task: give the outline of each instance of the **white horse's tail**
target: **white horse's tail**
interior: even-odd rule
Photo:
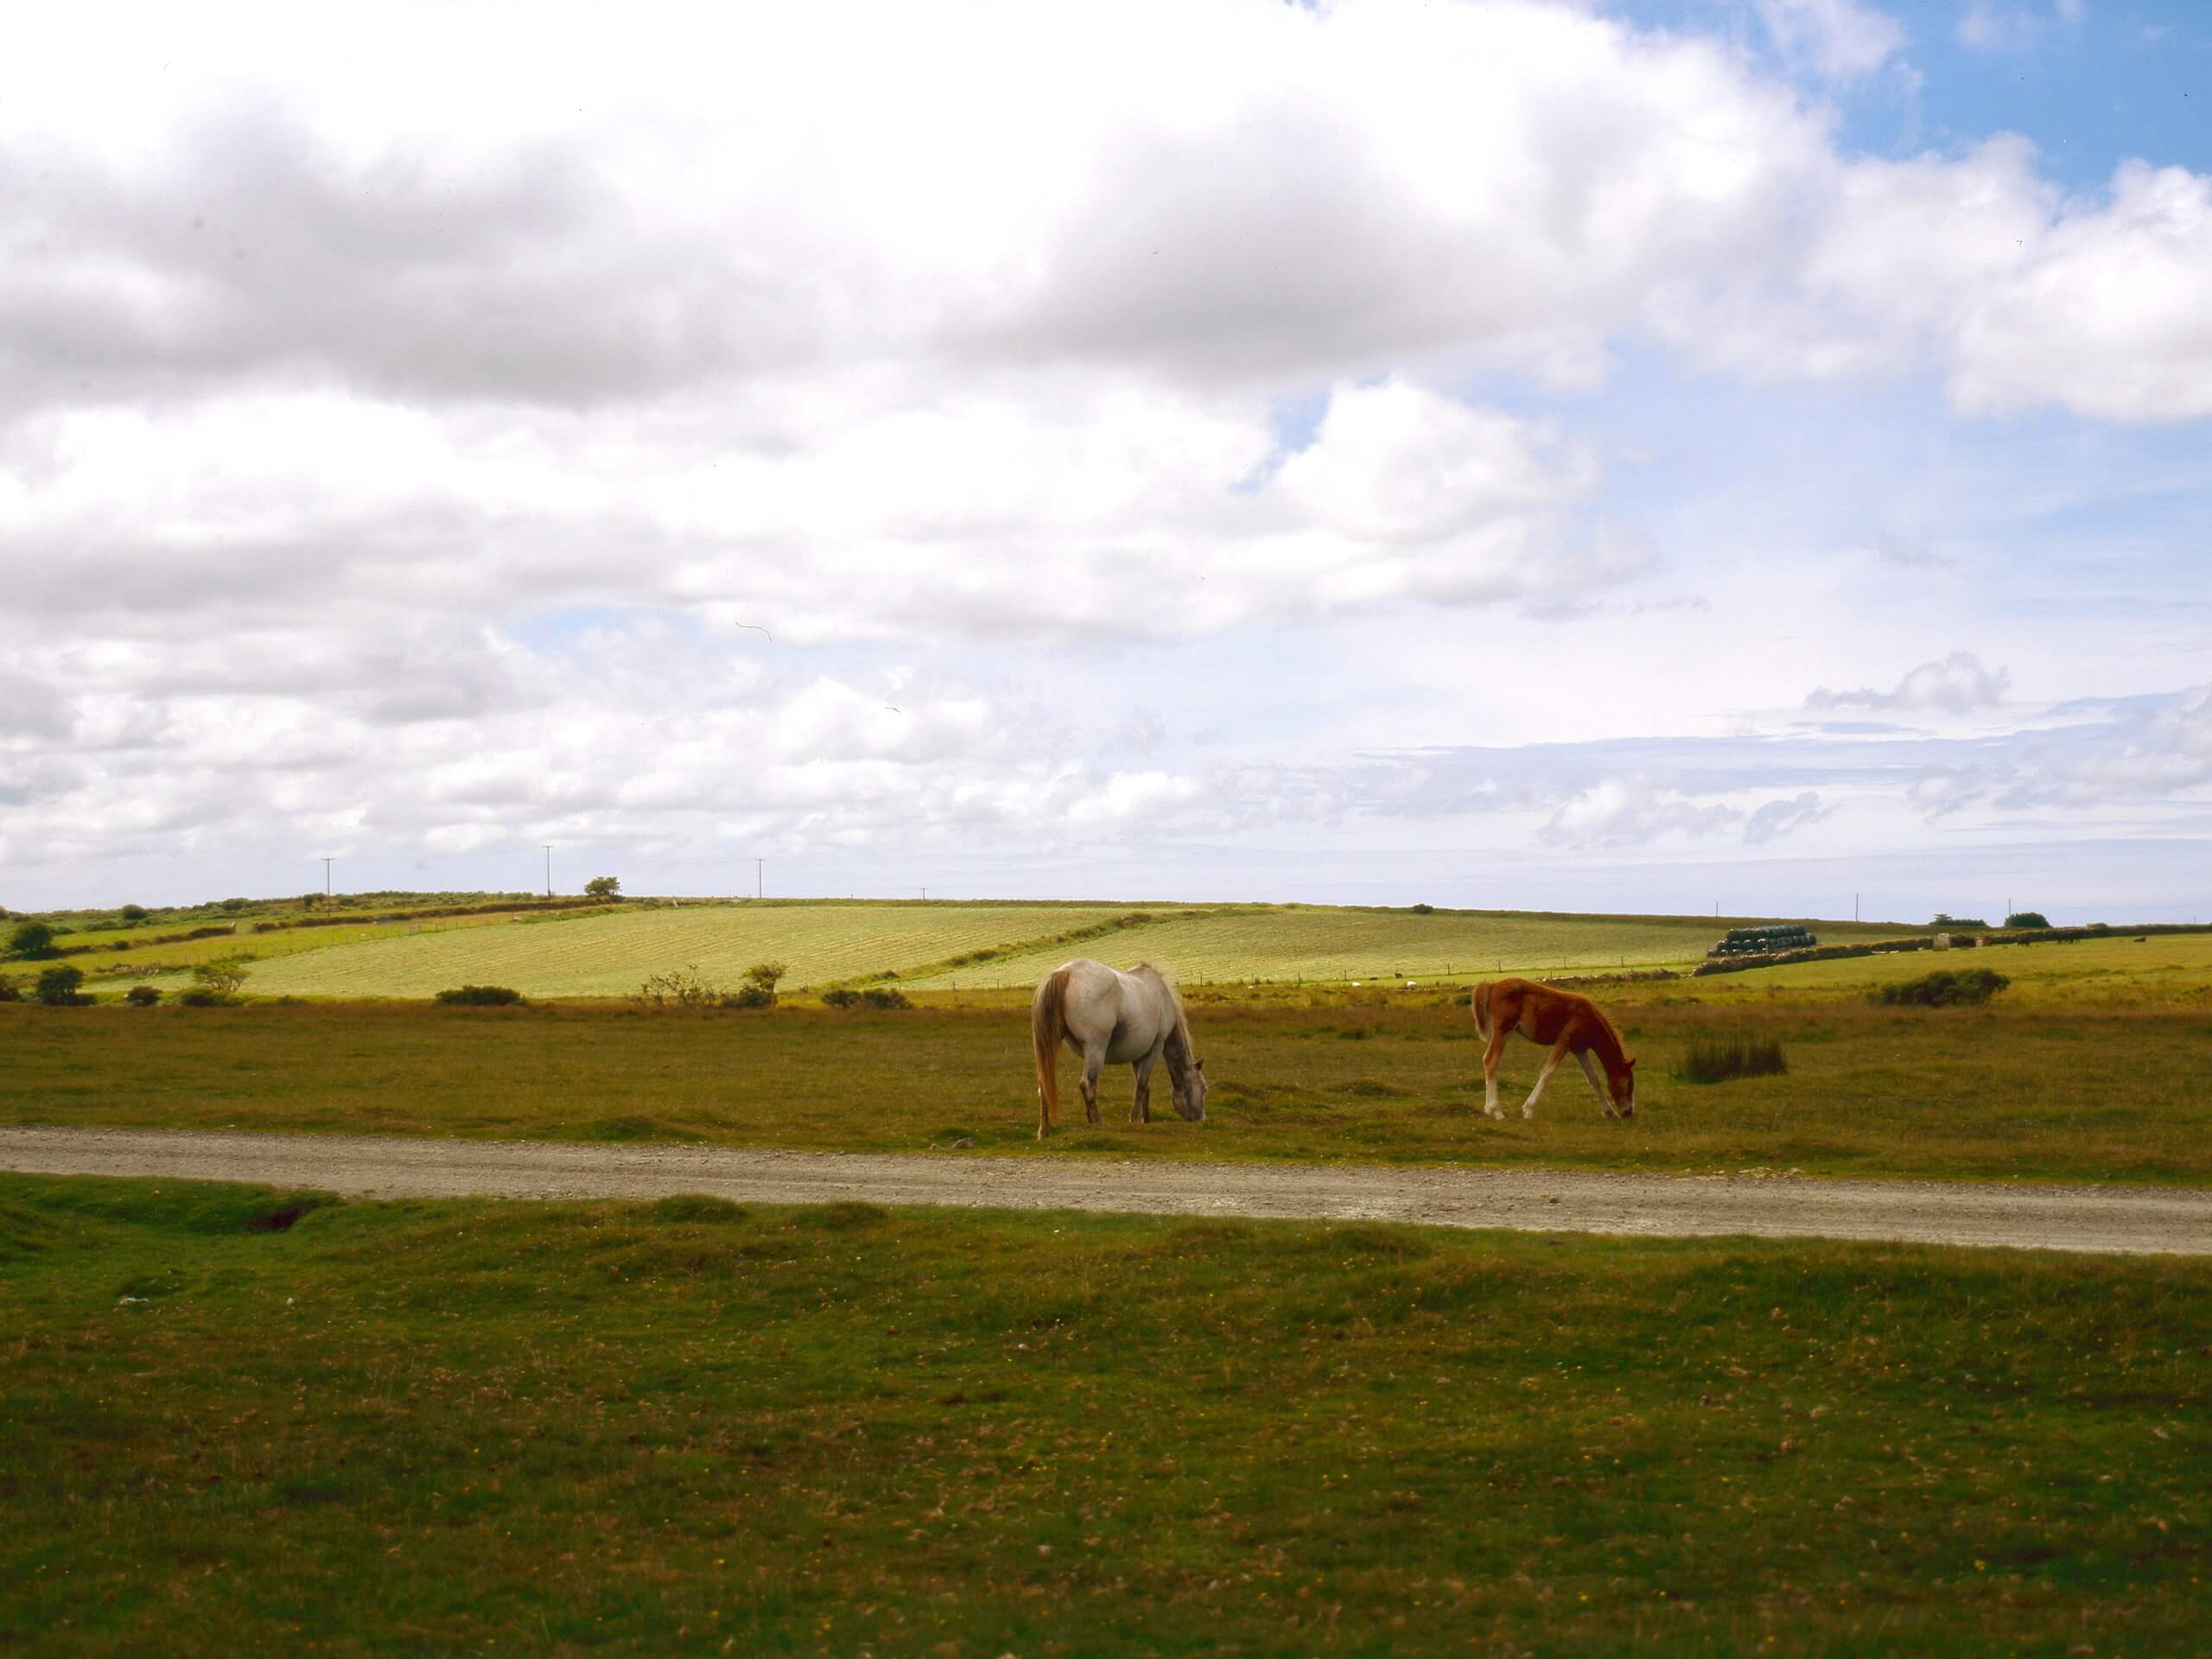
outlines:
[[[1064,967],[1049,975],[1039,986],[1033,1002],[1032,1034],[1039,1089],[1045,1122],[1048,1124],[1058,1108],[1057,1077],[1058,1053],[1067,1031],[1065,1005],[1071,970]]]
[[[1473,1019],[1479,1036],[1485,1044],[1491,1040],[1493,1030],[1490,1010],[1491,982],[1484,982],[1477,986],[1473,993],[1471,1004]]]

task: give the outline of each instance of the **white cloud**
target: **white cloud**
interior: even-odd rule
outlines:
[[[1784,62],[1805,65],[1826,80],[1840,83],[1858,79],[1878,69],[1903,48],[1904,33],[1892,17],[1851,0],[1754,0],[1758,14]]]
[[[1828,816],[1829,811],[1815,791],[1805,791],[1790,798],[1770,801],[1756,809],[1745,821],[1743,837],[1745,843],[1756,846],[1765,845],[1783,838]]]
[[[2002,704],[2010,678],[2005,669],[1989,670],[1971,652],[1955,651],[1941,660],[1924,663],[1907,672],[1892,690],[1884,692],[1869,686],[1843,692],[1818,688],[1805,699],[1806,709],[1820,710],[1857,707],[1874,709],[1942,712],[1957,715]]]

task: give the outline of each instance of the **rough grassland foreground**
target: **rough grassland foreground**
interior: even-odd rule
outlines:
[[[434,1203],[325,1206],[245,1188],[0,1179],[0,1627],[74,1654],[439,1651],[1363,1655],[1484,1652],[2164,1654],[2200,1650],[2207,1628],[2206,1367],[2212,1268],[1877,1247],[1592,1242],[1372,1227],[887,1212],[865,1204],[754,1211],[694,1198],[645,1205]]]

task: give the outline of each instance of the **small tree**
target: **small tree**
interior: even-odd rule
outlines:
[[[2031,929],[2048,930],[2052,925],[2042,912],[2031,911],[2012,912],[2006,917],[2005,926],[2008,929]]]
[[[217,997],[226,999],[236,996],[245,982],[248,970],[247,960],[240,957],[222,957],[197,964],[191,970],[194,988]]]
[[[153,985],[143,982],[131,985],[124,993],[125,1001],[134,1006],[152,1006],[160,1001],[163,994],[161,988]]]
[[[135,924],[147,918],[149,912],[143,906],[135,904],[126,904],[120,907],[119,916],[126,923]]]
[[[724,999],[726,1006],[742,1008],[756,1008],[773,1006],[777,1000],[777,985],[788,971],[788,964],[779,961],[766,961],[751,965],[745,970],[741,988]]]
[[[28,919],[19,924],[13,931],[9,940],[9,953],[16,958],[28,960],[48,958],[55,954],[54,945],[55,931],[48,924]]]
[[[82,970],[72,964],[61,964],[42,970],[36,982],[35,995],[38,1001],[48,1006],[69,1006],[91,1000],[78,994],[84,977]]]
[[[620,879],[608,874],[592,878],[584,884],[583,891],[586,895],[596,898],[620,898]]]

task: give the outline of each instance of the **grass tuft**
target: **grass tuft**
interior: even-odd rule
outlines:
[[[1693,1040],[1673,1074],[1677,1080],[1699,1084],[1711,1084],[1742,1077],[1787,1074],[1789,1068],[1783,1045],[1779,1038],[1742,1035],[1728,1038],[1699,1038]]]

